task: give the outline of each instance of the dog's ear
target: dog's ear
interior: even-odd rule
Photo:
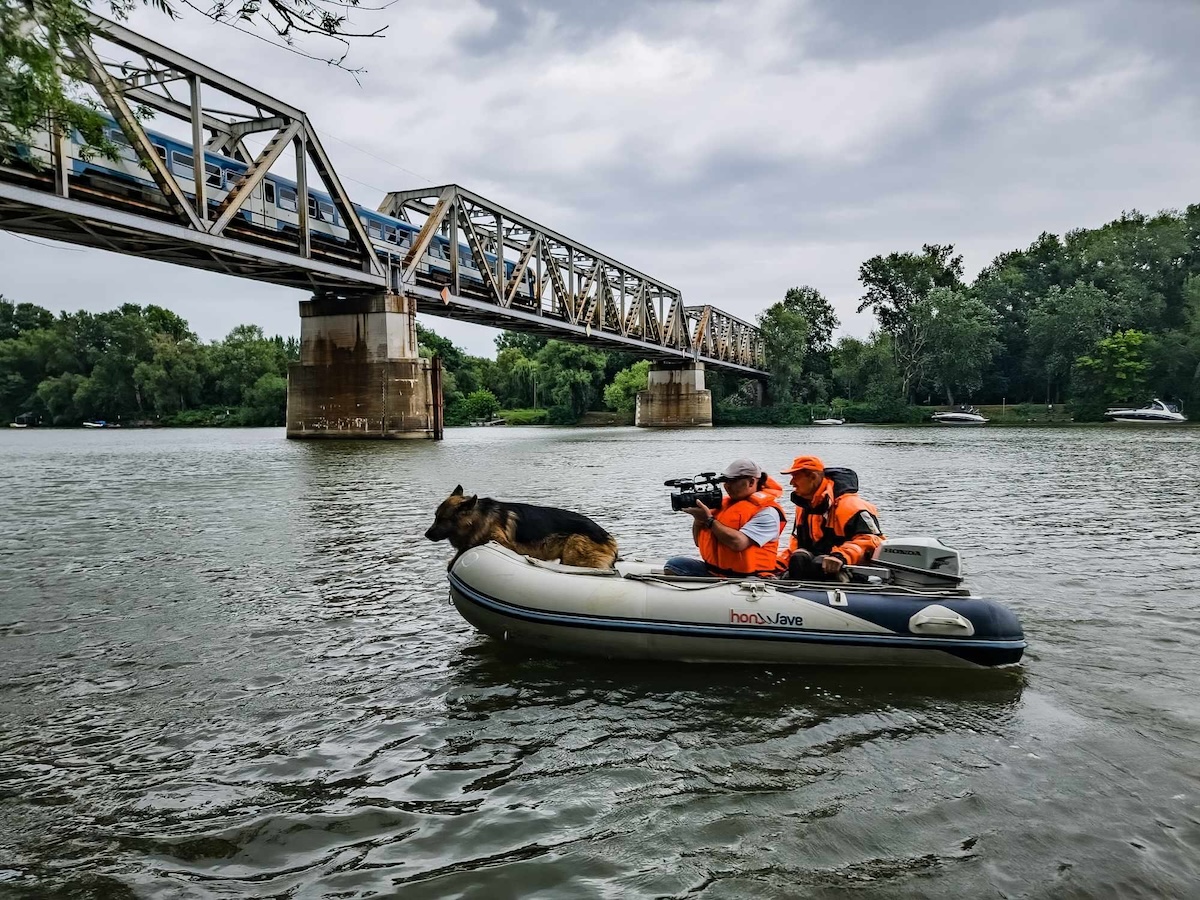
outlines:
[[[475,505],[477,501],[477,495],[472,495],[461,502],[458,506],[457,511],[462,512],[471,510]]]
[[[464,492],[461,483],[455,487],[455,489],[451,492],[451,496],[461,496]]]

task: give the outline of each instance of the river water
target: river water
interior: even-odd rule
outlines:
[[[688,430],[449,429],[444,443],[288,443],[280,431],[0,431],[0,898],[250,897],[560,898],[1007,897],[1194,897],[1200,895],[1200,527],[1200,429],[847,428]],[[437,503],[460,481],[469,492],[580,509],[610,528],[627,554],[688,552],[690,519],[671,512],[662,481],[750,456],[774,471],[801,451],[856,468],[890,535],[930,533],[963,550],[976,591],[1009,604],[1022,617],[1030,647],[1021,671],[976,673],[629,664],[530,657],[477,635],[447,603],[446,547],[422,539]]]

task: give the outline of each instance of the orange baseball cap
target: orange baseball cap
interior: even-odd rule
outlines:
[[[804,470],[823,471],[825,467],[823,462],[819,457],[810,455],[802,455],[794,458],[793,462],[789,468],[781,472],[781,474],[792,474]]]

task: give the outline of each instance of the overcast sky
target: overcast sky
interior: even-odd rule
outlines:
[[[366,68],[359,86],[352,77],[186,12],[181,23],[142,9],[131,27],[306,111],[354,199],[376,206],[384,191],[455,182],[681,289],[688,305],[712,303],[750,321],[794,285],[811,284],[832,300],[845,334],[866,335],[874,321],[857,313],[859,263],[873,255],[938,242],[956,244],[972,276],[1002,251],[1029,245],[1040,232],[1097,226],[1132,208],[1148,212],[1200,202],[1200,3],[1195,0],[1095,0],[992,3],[981,0],[740,0],[736,2],[444,0],[439,5],[402,0],[381,13],[355,12],[359,27],[390,26],[384,38],[355,41],[348,63]],[[257,323],[269,333],[298,334],[297,291],[93,250],[31,242],[0,231],[0,293],[54,309],[106,310],[125,302],[162,304],[184,316],[204,340],[222,337],[237,323]],[[444,319],[424,321],[473,353],[492,355],[495,331]]]

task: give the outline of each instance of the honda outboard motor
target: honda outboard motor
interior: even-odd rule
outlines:
[[[876,550],[870,564],[890,571],[892,584],[921,589],[945,589],[958,587],[963,580],[960,554],[956,549],[949,547],[936,538],[916,537],[885,540]]]

